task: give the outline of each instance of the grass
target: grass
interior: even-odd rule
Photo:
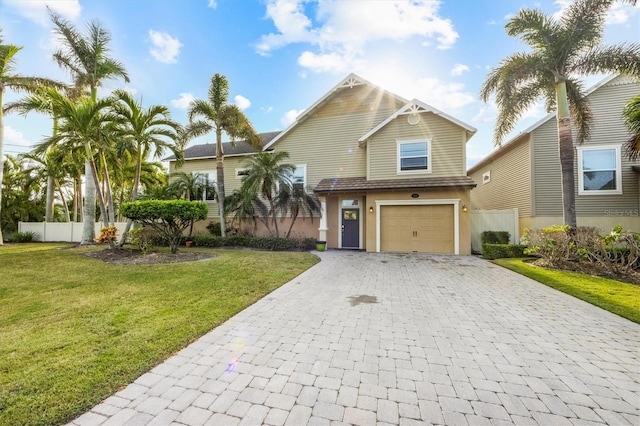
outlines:
[[[548,269],[529,264],[523,259],[496,259],[494,263],[528,277],[553,288],[578,298],[620,316],[640,324],[640,286],[605,278],[573,272]]]
[[[177,264],[124,266],[112,265],[82,255],[83,249],[60,250],[63,244],[39,244],[4,245],[0,250],[0,425],[49,425],[67,422],[130,382],[187,344],[315,264],[319,259],[309,253],[212,250],[218,256],[211,260]]]

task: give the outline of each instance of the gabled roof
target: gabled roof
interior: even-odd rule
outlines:
[[[355,74],[351,73],[329,91],[321,98],[308,108],[300,115],[296,119],[291,125],[284,130],[276,137],[272,139],[269,143],[264,146],[265,150],[273,145],[281,138],[293,129],[309,115],[321,106],[337,91],[342,88],[351,88],[356,86],[365,85],[371,86],[396,99],[406,103],[408,101],[398,95],[383,89]]]
[[[184,151],[184,156],[185,160],[205,159],[212,159],[216,158],[216,143],[208,143],[191,146]],[[229,141],[227,142],[223,142],[224,157],[249,155],[260,151],[244,140],[240,140],[233,143]],[[259,136],[261,137],[263,147],[267,144],[281,132],[279,131],[272,132],[260,133]],[[170,161],[176,159],[174,155],[164,158],[163,161]]]
[[[364,177],[334,178],[328,178],[321,180],[314,190],[317,193],[353,192],[358,191],[372,192],[394,190],[420,190],[440,188],[472,188],[477,185],[469,176],[450,176],[448,177],[437,177],[379,180],[368,180]]]
[[[518,142],[525,140],[525,136],[527,136],[532,132],[557,116],[555,112],[551,112],[527,128],[505,143],[500,145],[500,146],[477,163],[468,169],[466,173],[473,173],[490,161],[491,161],[507,152],[512,148],[516,146]],[[613,74],[608,76],[588,89],[584,96],[588,96],[600,88],[604,86],[620,76],[620,74]]]
[[[441,111],[436,108],[417,99],[413,99],[402,107],[389,117],[365,134],[358,140],[361,145],[365,144],[369,138],[399,116],[402,115],[414,115],[422,113],[432,113],[441,117],[461,127],[466,130],[469,136],[467,140],[477,131],[477,129]]]

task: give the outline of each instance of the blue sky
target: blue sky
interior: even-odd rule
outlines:
[[[115,80],[106,81],[100,95],[105,96],[114,88],[125,88],[141,98],[144,105],[163,104],[171,108],[174,119],[186,124],[186,107],[192,98],[205,98],[211,76],[215,73],[225,74],[230,82],[231,101],[238,104],[260,132],[284,129],[302,112],[351,72],[408,99],[418,98],[477,128],[478,132],[468,144],[468,166],[472,165],[493,150],[492,133],[496,111],[493,105],[479,102],[478,94],[487,72],[509,54],[527,49],[519,41],[506,36],[503,25],[519,8],[538,8],[549,14],[557,14],[570,0],[452,0],[396,1],[374,0],[82,0],[0,0],[0,24],[5,42],[25,47],[17,56],[17,72],[26,75],[36,75],[70,81],[51,59],[56,43],[46,11],[47,5],[82,29],[89,20],[97,20],[113,34],[111,56],[124,64],[132,81],[128,84]],[[14,114],[5,117],[5,151],[11,155],[26,151],[50,133],[51,120],[33,114],[25,118]],[[640,42],[640,8],[616,3],[607,20],[605,43]],[[515,132],[522,130],[546,114],[541,103],[526,113]],[[213,134],[191,143],[213,142]],[[595,76],[585,80],[588,86],[605,76]],[[16,95],[9,93],[4,101],[16,100]]]

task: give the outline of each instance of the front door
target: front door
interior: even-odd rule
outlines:
[[[342,248],[352,248],[359,249],[359,231],[360,227],[359,220],[359,209],[342,209]]]

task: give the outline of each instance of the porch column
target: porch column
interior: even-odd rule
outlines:
[[[318,229],[319,233],[318,241],[322,241],[326,242],[328,226],[327,223],[327,216],[326,197],[321,196],[319,198],[321,206],[320,224]]]

